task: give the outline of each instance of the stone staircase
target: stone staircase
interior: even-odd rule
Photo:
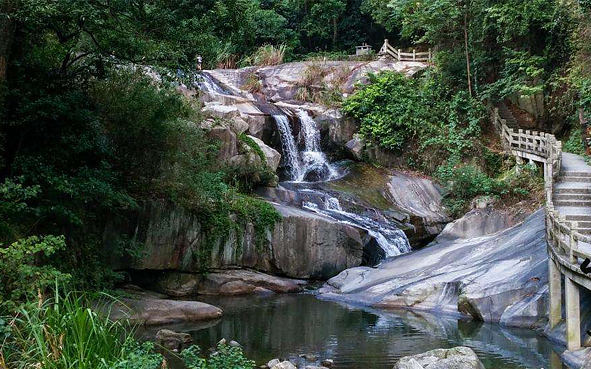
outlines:
[[[498,110],[500,117],[506,121],[506,125],[510,128],[518,130],[520,128],[516,119],[505,103],[500,103],[498,106]]]
[[[567,221],[576,222],[577,229],[581,234],[591,235],[591,167],[585,162],[583,158],[577,155],[566,153],[562,153],[562,163],[561,174],[554,188],[553,195],[553,201],[554,205],[559,212]]]

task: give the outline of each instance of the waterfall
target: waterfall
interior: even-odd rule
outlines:
[[[209,74],[205,73],[198,73],[196,76],[196,84],[200,90],[208,93],[219,94],[228,94],[228,92],[223,89]]]
[[[329,180],[335,178],[338,174],[337,170],[331,165],[322,151],[320,145],[320,132],[317,127],[316,123],[305,110],[299,110],[297,113],[301,123],[301,128],[304,140],[304,151],[302,152],[303,168],[297,181],[304,181],[312,172],[317,180]]]
[[[287,165],[290,169],[290,179],[296,181],[301,181],[303,178],[299,155],[293,134],[287,116],[278,114],[273,116],[279,132],[282,144],[283,154]]]
[[[343,210],[338,199],[328,195],[324,195],[325,197],[320,205],[311,201],[304,202],[303,207],[314,212],[327,216],[343,223],[359,227],[366,230],[376,240],[378,244],[384,251],[387,258],[396,256],[407,253],[411,251],[411,247],[406,234],[395,226],[388,223],[378,221],[369,217],[348,212]],[[315,194],[321,194],[318,191],[314,191]]]

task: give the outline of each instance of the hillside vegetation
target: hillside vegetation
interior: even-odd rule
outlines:
[[[544,101],[545,110],[528,116],[538,128],[564,136],[566,150],[583,154],[591,111],[591,1],[566,0],[155,0],[3,0],[0,12],[0,317],[0,344],[0,367],[28,367],[25,351],[37,332],[27,331],[25,317],[41,322],[55,317],[38,306],[60,307],[59,301],[44,298],[55,285],[67,284],[72,290],[97,291],[111,288],[120,277],[105,265],[101,251],[102,235],[107,222],[122,220],[126,213],[153,199],[171,202],[195,214],[212,239],[250,222],[258,235],[281,219],[272,206],[252,196],[253,187],[269,179],[269,174],[257,167],[238,172],[216,161],[220,143],[208,137],[200,125],[205,118],[197,101],[180,93],[176,87],[185,81],[179,71],[195,71],[197,55],[202,55],[205,68],[231,68],[312,59],[338,59],[354,52],[355,45],[367,42],[377,50],[385,38],[398,47],[432,48],[436,54],[432,68],[411,80],[390,72],[376,75],[346,100],[336,99],[345,113],[358,121],[361,135],[372,145],[405,156],[407,167],[439,178],[449,191],[448,203],[455,215],[461,215],[473,198],[481,195],[522,200],[535,195],[541,186],[539,169],[531,168],[518,175],[510,170],[514,165],[503,156],[488,120],[487,104],[502,101]],[[38,346],[37,357],[42,358],[70,323],[60,321]],[[131,240],[121,239],[120,253],[132,254],[138,250]],[[113,363],[132,357],[122,352],[108,353]],[[132,345],[134,352],[149,358],[153,350]],[[103,338],[116,339],[119,327],[106,329]],[[77,312],[86,311],[87,300],[80,298]],[[58,362],[38,367],[67,368]],[[18,356],[14,365],[1,362]],[[242,353],[229,353],[242,361]]]

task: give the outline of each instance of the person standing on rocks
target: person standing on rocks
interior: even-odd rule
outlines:
[[[201,71],[202,69],[202,60],[203,60],[201,55],[197,55],[196,58],[196,64],[197,70]]]

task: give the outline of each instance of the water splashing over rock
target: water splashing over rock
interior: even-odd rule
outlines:
[[[411,250],[410,244],[404,232],[393,225],[367,216],[356,214],[343,210],[338,199],[328,195],[322,194],[318,191],[307,191],[312,192],[316,195],[324,195],[324,200],[318,203],[311,201],[304,202],[303,207],[314,212],[330,217],[344,223],[359,227],[368,231],[375,239],[385,253],[386,258],[393,257],[410,252]]]
[[[276,123],[280,136],[282,144],[284,160],[289,168],[290,179],[296,181],[301,181],[302,175],[302,170],[299,155],[292,130],[287,116],[277,114],[272,116]]]
[[[320,145],[320,132],[315,121],[310,116],[305,110],[298,110],[298,116],[301,122],[301,128],[304,140],[304,150],[302,153],[303,169],[300,178],[296,179],[299,181],[316,181],[329,180],[338,176],[338,172],[334,166],[327,160],[326,155],[322,151]]]

